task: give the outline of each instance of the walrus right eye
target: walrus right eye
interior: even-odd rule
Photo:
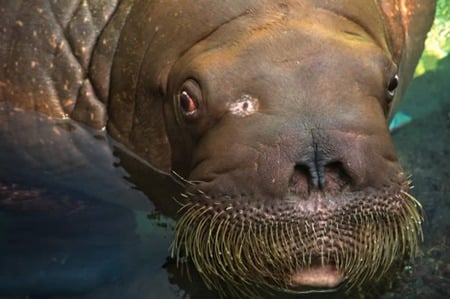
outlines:
[[[182,88],[178,96],[178,104],[182,114],[184,117],[192,119],[198,115],[199,107],[199,98],[201,94],[199,86],[191,80],[189,80],[184,83]]]
[[[183,90],[180,95],[180,105],[184,115],[189,116],[195,114],[195,113],[197,110],[198,103],[190,96],[188,92]]]

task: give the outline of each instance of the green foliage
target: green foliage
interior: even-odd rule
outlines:
[[[435,69],[438,61],[447,56],[450,51],[450,0],[438,0],[435,20],[428,36],[425,46],[425,50],[419,63],[416,69],[415,76],[421,75],[427,71]]]

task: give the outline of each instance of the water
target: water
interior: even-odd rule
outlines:
[[[140,271],[144,271],[149,285],[163,285],[157,279],[167,279],[167,274],[163,277],[161,266],[167,256],[171,238],[171,221],[154,215],[152,221],[146,217],[156,210],[152,202],[128,180],[129,175],[119,166],[105,135],[85,128],[69,120],[63,121],[50,120],[29,112],[9,112],[3,107],[0,111],[0,122],[5,125],[0,130],[0,139],[11,141],[3,144],[0,154],[0,231],[0,293],[31,294],[47,297],[51,294],[77,294],[96,291],[104,286],[117,286],[128,281],[129,277]],[[164,295],[164,288],[159,288],[158,294]]]

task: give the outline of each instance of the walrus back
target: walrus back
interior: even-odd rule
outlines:
[[[90,70],[92,62],[92,54],[97,44],[100,35],[117,8],[119,1],[110,1],[106,4],[102,1],[66,1],[57,5],[51,1],[2,1],[0,5],[2,12],[0,23],[1,34],[0,61],[2,68],[0,72],[0,101],[9,101],[13,106],[29,110],[35,110],[54,117],[75,119],[96,128],[104,127],[106,120],[106,115],[104,105],[99,99],[91,81]]]

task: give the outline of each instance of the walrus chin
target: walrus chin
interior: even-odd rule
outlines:
[[[218,290],[222,295],[231,293],[240,297],[258,297],[264,292],[282,291],[290,293],[303,293],[331,291],[341,288],[350,289],[366,282],[379,280],[390,268],[396,259],[416,256],[418,249],[418,242],[422,235],[422,206],[409,192],[409,181],[377,191],[351,192],[344,194],[313,194],[305,201],[280,200],[262,201],[247,198],[237,201],[230,198],[211,198],[198,187],[201,183],[191,183],[179,201],[184,203],[179,212],[181,217],[177,223],[171,255],[179,260],[191,260],[209,288]]]

